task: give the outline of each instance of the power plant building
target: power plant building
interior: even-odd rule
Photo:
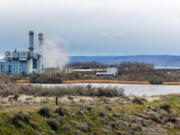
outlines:
[[[37,53],[34,52],[34,33],[35,32],[31,31],[29,33],[29,50],[27,51],[19,51],[15,50],[11,53],[10,51],[5,52],[5,56],[3,60],[2,58],[0,61],[0,73],[4,73],[13,75],[22,74],[40,73],[42,72],[43,68],[43,57],[42,52],[43,38],[43,34],[40,33],[38,36],[39,42],[39,52]]]

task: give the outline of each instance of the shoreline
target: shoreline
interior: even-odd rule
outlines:
[[[122,84],[150,84],[149,81],[129,81],[115,80],[65,80],[64,79],[63,84],[69,84],[84,83],[107,83]],[[162,84],[158,84],[159,85],[180,85],[180,82],[163,82]],[[152,85],[156,85],[156,84],[152,84]]]
[[[107,83],[122,84],[140,84],[149,85],[147,84],[152,85],[157,85],[155,84],[150,84],[149,81],[131,81],[115,80],[94,80],[90,79],[88,80],[62,80],[64,81],[60,84],[70,84],[83,83]],[[161,84],[157,84],[160,85],[180,85],[180,81],[178,82],[164,82]],[[32,84],[28,81],[30,80],[17,80],[16,82],[19,84]],[[60,83],[53,83],[55,84],[59,84]],[[45,83],[43,84],[47,84],[49,83]]]

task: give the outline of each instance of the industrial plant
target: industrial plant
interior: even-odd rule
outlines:
[[[5,52],[5,56],[4,58],[0,60],[0,73],[4,73],[12,75],[23,74],[40,73],[42,72],[43,68],[43,55],[42,51],[43,39],[43,35],[42,33],[38,34],[39,46],[39,52],[34,52],[34,33],[33,31],[29,31],[29,50],[27,51],[19,51],[15,49],[13,52],[7,51]]]

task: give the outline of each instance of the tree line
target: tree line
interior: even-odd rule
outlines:
[[[90,67],[93,68],[103,68],[112,67],[116,67],[120,70],[147,70],[154,69],[154,64],[147,63],[141,62],[123,62],[119,64],[114,64],[110,65],[98,62],[97,62],[91,61],[93,62],[75,62],[67,65],[67,67],[82,68]]]

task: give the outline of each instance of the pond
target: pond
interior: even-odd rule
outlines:
[[[79,83],[75,84],[32,84],[36,86],[49,87],[64,87],[83,86],[90,85],[94,87],[110,87],[108,86],[122,88],[124,89],[124,93],[128,96],[134,95],[135,96],[151,96],[162,95],[173,94],[180,93],[180,85],[151,85],[135,84],[119,84],[103,83]]]

